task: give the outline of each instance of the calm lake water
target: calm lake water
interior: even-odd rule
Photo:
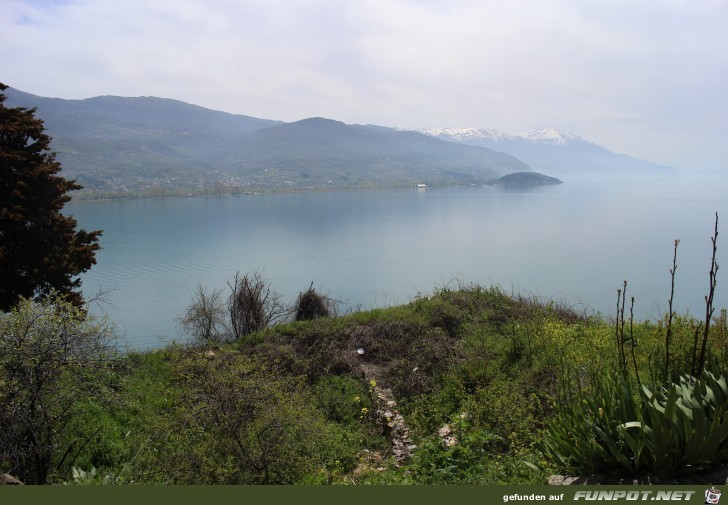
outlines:
[[[86,202],[72,202],[64,208],[86,229],[104,229],[97,265],[83,276],[83,291],[88,298],[100,289],[109,290],[106,304],[93,310],[107,313],[131,348],[150,348],[181,339],[174,320],[184,311],[198,282],[209,288],[225,288],[237,271],[244,273],[259,269],[288,303],[312,283],[349,307],[369,308],[407,302],[419,293],[428,294],[456,278],[465,283],[498,284],[504,289],[555,299],[611,315],[616,303],[616,291],[627,279],[629,296],[636,297],[635,310],[638,319],[656,318],[666,311],[674,240],[679,238],[675,307],[680,312],[704,313],[715,211],[721,216],[719,230],[728,230],[728,177],[712,175],[620,180],[566,180],[564,185],[521,190],[488,187],[303,193]],[[716,307],[728,307],[728,271],[718,273]],[[718,237],[718,264],[727,256],[728,235]]]

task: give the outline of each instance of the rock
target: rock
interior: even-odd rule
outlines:
[[[412,457],[413,450],[417,448],[412,442],[409,436],[409,430],[403,417],[398,411],[397,404],[391,389],[383,387],[377,384],[381,371],[379,367],[369,364],[362,366],[365,378],[370,381],[374,389],[378,402],[378,407],[375,411],[377,418],[381,421],[383,426],[391,437],[391,441],[392,447],[391,452],[394,457],[394,464],[399,467]]]
[[[25,485],[20,480],[15,477],[11,475],[6,473],[7,474],[2,474],[0,477],[0,485]]]
[[[549,485],[669,485],[724,485],[728,484],[728,465],[720,466],[684,475],[674,478],[663,478],[653,475],[644,475],[633,477],[626,477],[622,478],[613,476],[600,474],[579,476],[572,476],[554,475],[549,477],[548,482]]]
[[[579,479],[576,477],[571,477],[560,475],[553,475],[548,478],[548,485],[571,485],[575,483],[575,481]]]

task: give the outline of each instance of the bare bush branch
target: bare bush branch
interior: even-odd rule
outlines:
[[[260,331],[284,318],[289,311],[283,302],[281,295],[273,291],[268,281],[263,278],[261,271],[257,270],[251,274],[249,273],[241,277],[239,271],[235,276],[233,283],[228,283],[231,290],[228,303],[228,309],[233,335],[237,339],[255,332]]]
[[[716,285],[716,277],[719,266],[716,261],[718,226],[718,214],[716,211],[715,218],[715,223],[714,234],[711,238],[712,246],[712,254],[711,267],[709,271],[709,294],[705,297],[706,307],[706,316],[698,368],[698,372],[702,371],[705,365],[710,324],[713,316],[714,309],[713,302]]]
[[[214,290],[208,293],[202,285],[198,284],[193,294],[192,302],[187,308],[184,314],[178,318],[178,322],[183,332],[191,337],[194,341],[209,344],[216,344],[228,341],[231,337],[231,333],[226,324],[226,309],[222,290]]]
[[[673,303],[675,288],[675,275],[677,268],[676,258],[677,250],[680,240],[676,239],[674,242],[673,267],[669,270],[671,275],[671,290],[668,307],[669,313],[665,341],[665,366],[664,370],[665,380],[669,380],[670,352],[670,346],[672,334],[672,323],[674,315]]]

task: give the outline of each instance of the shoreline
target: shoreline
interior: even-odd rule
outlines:
[[[178,194],[179,190],[170,190],[161,194],[151,194],[143,192],[137,193],[132,196],[125,196],[124,193],[109,192],[108,196],[94,196],[98,195],[104,195],[104,191],[81,191],[79,196],[72,195],[73,202],[128,200],[163,198],[185,198],[205,196],[219,196],[242,195],[254,196],[268,194],[306,193],[352,191],[393,190],[413,189],[420,190],[431,188],[493,187],[500,186],[507,188],[520,187],[538,187],[564,184],[561,180],[535,172],[529,172],[558,182],[542,183],[526,183],[521,185],[505,182],[499,184],[500,180],[520,173],[511,174],[495,179],[480,181],[475,181],[464,184],[411,183],[377,186],[346,186],[326,188],[311,187],[307,188],[281,188],[273,189],[267,188],[243,189],[239,187],[219,187],[215,189]]]

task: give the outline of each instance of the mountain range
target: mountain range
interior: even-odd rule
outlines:
[[[508,174],[537,170],[557,174],[573,171],[635,166],[640,170],[654,170],[656,166],[621,155],[617,155],[577,137],[548,137],[548,132],[532,138],[511,136],[495,130],[451,129],[414,131],[371,125],[350,125],[326,118],[311,118],[288,123],[217,111],[166,98],[103,96],[81,100],[40,97],[8,87],[6,106],[36,108],[36,116],[43,119],[65,176],[78,180],[87,193],[120,196],[126,194],[181,194],[230,190],[238,191],[402,187],[423,183],[429,185],[482,184]]]
[[[674,168],[649,162],[623,154],[618,154],[574,134],[562,132],[553,128],[547,128],[513,135],[496,129],[456,128],[443,128],[441,129],[420,129],[415,131],[440,139],[467,145],[484,147],[508,153],[522,160],[534,170],[547,173],[559,177],[598,175],[654,174],[674,172]]]

